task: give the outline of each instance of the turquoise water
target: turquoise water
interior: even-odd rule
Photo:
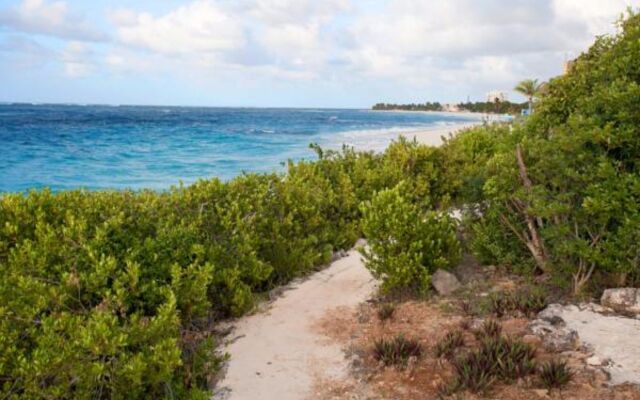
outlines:
[[[191,183],[199,178],[216,177],[228,179],[244,172],[284,171],[283,162],[289,159],[311,159],[316,156],[308,147],[309,143],[317,143],[324,147],[339,148],[343,143],[367,150],[382,150],[398,133],[472,121],[479,118],[459,115],[401,112],[375,112],[367,110],[327,109],[256,109],[118,106],[16,105],[0,105],[0,191],[22,191],[34,188],[50,187],[54,190],[77,188],[100,189],[146,188],[163,189],[180,182]]]

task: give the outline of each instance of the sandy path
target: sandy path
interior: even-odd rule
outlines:
[[[311,389],[315,380],[326,378],[342,378],[349,372],[343,352],[338,344],[333,343],[314,329],[314,325],[327,311],[338,307],[355,306],[369,298],[375,289],[376,282],[365,268],[357,251],[351,250],[347,256],[332,263],[328,268],[314,274],[310,278],[295,284],[271,305],[267,311],[240,319],[232,335],[235,339],[225,349],[231,356],[226,376],[218,385],[218,395],[213,397],[235,400],[301,400],[312,397]]]

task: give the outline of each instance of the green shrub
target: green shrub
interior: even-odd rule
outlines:
[[[350,247],[361,234],[361,202],[370,201],[374,193],[396,185],[404,178],[410,200],[424,210],[434,201],[443,202],[446,195],[438,174],[441,157],[434,149],[401,139],[383,154],[359,153],[345,147],[341,152],[317,149],[319,161],[289,163],[287,174],[245,174],[225,183],[213,178],[163,192],[145,191],[65,191],[54,194],[46,190],[0,196],[0,349],[0,397],[13,398],[47,397],[54,398],[183,398],[207,396],[209,376],[217,370],[223,357],[215,352],[214,322],[220,318],[242,315],[253,307],[256,295],[330,261],[334,250]],[[439,248],[437,243],[424,248]]]
[[[451,218],[434,211],[423,211],[416,205],[408,201],[403,195],[405,185],[401,184],[391,189],[387,189],[377,193],[371,201],[362,205],[363,219],[362,223],[363,231],[368,240],[369,248],[362,249],[366,265],[375,276],[383,280],[382,286],[383,290],[409,289],[422,294],[429,289],[432,272],[439,268],[449,268],[460,258],[460,248]]]
[[[456,166],[461,164],[457,197],[470,201],[467,207],[474,243],[472,247],[484,262],[503,262],[523,272],[533,266],[535,272],[548,274],[572,287],[576,294],[589,285],[594,276],[615,276],[618,286],[636,282],[640,269],[639,225],[640,221],[640,140],[640,77],[640,64],[635,61],[640,55],[640,15],[632,13],[620,23],[621,30],[617,35],[600,37],[589,50],[573,61],[567,73],[550,81],[532,116],[496,136],[493,142],[485,138],[491,128],[479,128],[456,137],[448,147],[450,158],[456,162],[451,169],[455,177]],[[488,151],[474,152],[467,147],[481,142]]]

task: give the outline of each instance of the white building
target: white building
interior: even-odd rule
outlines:
[[[494,90],[495,91],[488,92],[487,95],[487,102],[493,103],[497,102],[501,102],[508,101],[508,95],[506,92],[502,91]]]

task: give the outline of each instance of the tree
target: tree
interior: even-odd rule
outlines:
[[[538,83],[538,79],[525,79],[517,84],[514,89],[517,92],[527,97],[528,102],[529,106],[529,112],[532,112],[533,106],[533,101],[534,97],[538,97],[540,93],[541,88],[543,87],[543,83]]]

